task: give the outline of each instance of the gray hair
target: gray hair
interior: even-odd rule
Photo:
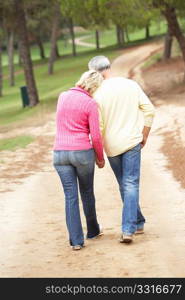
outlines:
[[[92,95],[97,89],[101,84],[103,80],[103,76],[97,71],[93,70],[89,70],[82,74],[79,80],[76,84],[76,86],[78,86],[89,92]]]
[[[93,69],[100,72],[110,68],[110,62],[108,58],[104,56],[96,56],[94,57],[89,61],[88,66],[89,70],[93,70]]]

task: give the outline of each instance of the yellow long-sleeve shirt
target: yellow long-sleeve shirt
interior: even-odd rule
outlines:
[[[147,96],[135,81],[121,77],[113,77],[103,81],[102,85],[98,89],[94,94],[94,98],[98,104],[100,115],[100,126],[103,139],[104,147],[106,154],[111,157],[118,155],[127,151],[141,142],[143,138],[142,131],[144,126],[151,127],[154,115],[154,107]]]

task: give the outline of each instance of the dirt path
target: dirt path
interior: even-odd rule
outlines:
[[[92,48],[96,47],[95,43],[91,43],[83,41],[89,38],[93,37],[93,36],[91,33],[90,35],[86,35],[78,38],[75,38],[75,44],[80,46],[89,47],[87,48]],[[102,45],[101,43],[100,48],[104,47],[103,43]],[[69,40],[69,43],[72,44],[72,40]]]
[[[14,191],[2,193],[0,203],[0,227],[2,231],[0,238],[0,277],[7,277],[145,277],[185,277],[184,259],[185,241],[184,235],[185,223],[184,212],[185,208],[184,191],[172,176],[171,172],[166,170],[166,159],[160,150],[163,143],[163,137],[157,133],[163,123],[162,119],[168,111],[161,112],[159,106],[150,139],[143,151],[141,185],[141,205],[147,220],[145,235],[136,236],[132,245],[121,244],[117,242],[120,232],[121,208],[121,202],[116,181],[108,164],[103,170],[96,169],[95,184],[97,203],[97,209],[99,221],[104,227],[104,236],[96,240],[86,242],[86,247],[82,251],[72,252],[68,245],[64,213],[64,199],[59,180],[51,164],[51,154],[47,149],[51,146],[54,133],[54,123],[53,119],[42,130],[43,141],[31,146],[26,151],[37,151],[37,162],[44,151],[48,153],[43,164],[43,168],[26,178],[22,179],[22,183],[13,187]],[[122,56],[115,60],[113,66],[114,72],[120,75],[128,75],[143,60],[161,45],[151,44],[125,50]],[[41,152],[36,148],[44,144]]]
[[[75,38],[75,44],[80,46],[84,46],[90,48],[95,47],[95,44],[82,41],[89,38],[93,36],[91,35],[86,35],[78,38]],[[69,40],[70,45],[72,42],[72,40]]]

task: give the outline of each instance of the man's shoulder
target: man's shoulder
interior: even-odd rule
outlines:
[[[120,77],[112,77],[108,79],[104,80],[100,87],[98,88],[94,95],[94,97],[97,102],[101,102],[105,100],[105,102],[108,97],[114,97],[114,96],[126,93],[127,94],[134,93],[137,91],[138,87],[138,83],[135,81],[131,79],[124,77]]]
[[[133,85],[131,86],[136,85],[137,85],[137,82],[134,80],[129,78],[123,77],[112,77],[111,79],[113,80],[111,81],[117,84],[128,85]]]
[[[120,77],[122,76],[118,77],[113,77],[103,81],[103,82],[100,88],[101,89],[109,87],[117,86],[124,87],[122,88],[130,86],[133,87],[138,85],[136,81],[135,80],[124,77]]]

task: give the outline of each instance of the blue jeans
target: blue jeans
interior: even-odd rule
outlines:
[[[127,152],[114,157],[108,157],[111,167],[115,175],[118,182],[121,196],[122,200],[124,203],[122,213],[122,232],[125,234],[130,235],[134,233],[138,228],[143,228],[145,221],[145,219],[142,214],[140,209],[139,202],[139,189],[140,169],[141,145],[139,144]]]
[[[68,151],[64,150],[58,151],[54,151],[54,166],[60,178],[63,187],[65,198],[66,222],[69,234],[69,240],[71,245],[84,245],[84,238],[80,215],[79,205],[78,188],[78,182],[82,201],[84,213],[86,218],[87,228],[87,237],[91,238],[99,234],[100,230],[97,220],[95,204],[94,187],[94,176],[95,158],[94,149],[78,151]]]

